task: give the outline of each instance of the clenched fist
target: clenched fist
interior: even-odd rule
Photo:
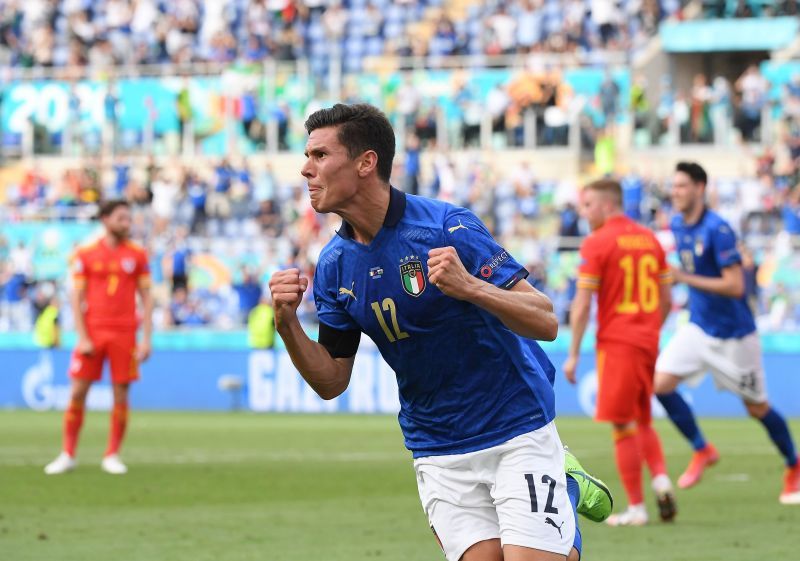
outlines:
[[[296,318],[296,311],[302,300],[303,294],[308,287],[309,280],[305,277],[301,277],[299,269],[295,268],[276,272],[270,279],[269,284],[274,310],[276,326],[279,328],[286,323]]]
[[[439,248],[431,249],[428,254],[428,280],[446,295],[461,300],[468,300],[478,284],[482,282],[468,273],[453,246]]]

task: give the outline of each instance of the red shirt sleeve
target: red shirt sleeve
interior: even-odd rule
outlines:
[[[70,260],[70,267],[74,284],[76,286],[82,287],[86,285],[86,282],[88,270],[88,265],[85,256],[85,252],[79,250],[74,252]]]
[[[142,250],[138,252],[136,276],[140,286],[144,284],[145,286],[149,285],[150,279],[149,263],[146,251]]]
[[[602,278],[602,272],[603,254],[601,240],[595,235],[591,235],[586,238],[581,246],[580,253],[580,261],[578,272],[577,284],[578,288],[583,288],[595,291],[599,289]]]
[[[656,249],[659,271],[659,284],[673,284],[674,280],[672,272],[666,261],[666,255],[664,250],[656,238]]]

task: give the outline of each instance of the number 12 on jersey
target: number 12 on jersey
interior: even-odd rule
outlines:
[[[380,305],[377,301],[370,304],[376,315],[379,324],[390,343],[400,340],[408,338],[409,334],[401,330],[397,317],[397,311],[395,303],[392,298],[385,298]],[[383,312],[390,312],[390,317],[393,329],[390,329],[386,322]]]

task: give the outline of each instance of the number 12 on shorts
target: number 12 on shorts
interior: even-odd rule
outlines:
[[[554,492],[557,481],[548,475],[543,475],[541,479],[542,483],[548,484],[548,494],[544,510],[545,513],[558,514],[558,508],[553,506]],[[527,482],[530,495],[531,505],[531,512],[538,512],[538,502],[535,487],[535,480],[533,474],[523,474]]]

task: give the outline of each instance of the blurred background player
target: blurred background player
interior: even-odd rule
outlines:
[[[651,402],[660,328],[671,307],[671,276],[663,250],[652,232],[622,214],[622,188],[616,180],[604,179],[588,184],[582,193],[582,212],[593,233],[585,239],[580,249],[581,261],[578,273],[577,291],[571,307],[570,318],[572,337],[568,358],[563,367],[567,380],[574,384],[582,339],[589,321],[593,292],[598,296],[597,367],[598,385],[596,420],[612,422],[617,466],[629,503],[627,510],[606,520],[611,525],[645,525],[648,521],[642,486],[642,463],[646,462],[650,470],[662,520],[672,520],[676,513],[672,485],[667,473],[660,440],[651,423]]]
[[[99,216],[104,228],[104,235],[99,239],[79,249],[74,257],[73,264],[74,289],[71,300],[78,340],[68,371],[72,380],[70,401],[64,416],[62,451],[56,459],[45,467],[45,474],[58,474],[70,471],[76,467],[75,453],[80,430],[83,422],[86,398],[93,382],[100,380],[106,359],[110,366],[114,400],[108,444],[101,466],[104,471],[114,474],[124,474],[128,470],[117,455],[127,426],[129,384],[139,378],[138,365],[149,357],[151,351],[152,303],[147,255],[144,249],[130,241],[131,215],[128,203],[121,200],[109,200],[100,206]],[[136,340],[137,325],[136,292],[141,298],[143,335],[138,347]]]
[[[657,359],[655,389],[671,420],[696,450],[689,465],[678,481],[680,488],[690,488],[699,482],[705,469],[719,461],[719,454],[713,445],[705,440],[687,403],[676,390],[679,383],[711,371],[716,385],[740,395],[750,415],[761,422],[784,458],[787,466],[780,501],[784,504],[800,504],[800,469],[794,443],[785,419],[768,402],[760,342],[751,310],[746,299],[741,257],[737,247],[736,236],[727,222],[705,205],[705,192],[708,179],[705,170],[699,164],[683,162],[677,165],[671,192],[673,207],[678,213],[671,223],[682,268],[672,269],[676,282],[688,284],[690,322],[680,327]]]
[[[341,228],[321,253],[314,279],[314,294],[320,323],[318,343],[309,339],[295,313],[310,282],[296,268],[276,272],[270,280],[277,328],[296,367],[310,386],[324,399],[334,399],[348,388],[362,331],[368,334],[397,376],[402,410],[398,416],[407,448],[412,451],[420,498],[433,531],[449,561],[512,558],[521,561],[571,559],[579,558],[580,542],[575,540],[579,487],[593,484],[602,510],[611,510],[609,491],[580,472],[569,487],[564,468],[583,472],[564,453],[554,423],[553,366],[535,340],[556,338],[557,324],[549,299],[524,281],[527,271],[496,243],[480,221],[470,211],[438,201],[404,194],[389,185],[395,146],[392,125],[377,108],[363,104],[350,106],[339,105],[313,113],[305,123],[309,134],[302,174],[307,178],[312,207],[320,213],[335,213],[343,219]]]

